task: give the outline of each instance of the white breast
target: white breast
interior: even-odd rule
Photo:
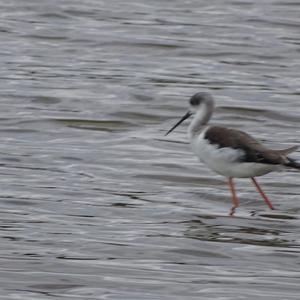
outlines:
[[[207,129],[205,129],[200,135],[196,134],[190,138],[193,151],[199,159],[215,172],[221,175],[228,177],[245,178],[259,176],[264,175],[279,168],[275,165],[263,164],[257,163],[241,162],[245,154],[242,149],[235,149],[227,147],[219,148],[215,145],[209,143],[204,137]]]

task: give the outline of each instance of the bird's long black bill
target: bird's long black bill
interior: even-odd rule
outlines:
[[[185,120],[189,118],[192,114],[192,113],[188,111],[173,127],[164,135],[166,136],[171,132]]]

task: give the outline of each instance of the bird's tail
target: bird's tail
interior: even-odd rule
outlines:
[[[286,149],[280,150],[276,150],[276,153],[277,151],[280,155],[284,155],[285,156],[295,151],[300,147],[298,146],[293,146],[291,147]]]
[[[289,167],[293,168],[298,169],[300,170],[300,163],[294,160],[295,159],[287,158],[289,162],[286,164],[284,164],[288,167]]]

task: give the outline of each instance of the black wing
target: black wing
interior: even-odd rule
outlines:
[[[293,147],[285,150],[273,150],[268,148],[263,145],[258,141],[248,134],[242,131],[218,126],[213,126],[208,129],[205,134],[205,139],[207,139],[210,143],[215,145],[220,148],[224,148],[227,147],[235,149],[239,149],[243,151],[244,155],[241,159],[241,161],[248,162],[253,162],[267,164],[287,164],[291,161],[283,154],[297,148]]]

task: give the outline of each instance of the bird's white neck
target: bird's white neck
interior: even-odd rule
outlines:
[[[214,104],[213,101],[206,101],[201,104],[195,115],[188,128],[188,134],[191,140],[196,134],[198,134],[202,131],[204,127],[209,121],[213,113],[214,108]]]

